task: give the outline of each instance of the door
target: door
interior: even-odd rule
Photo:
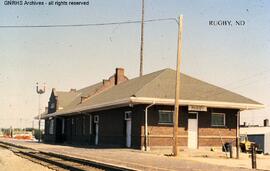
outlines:
[[[98,135],[99,129],[98,131],[99,127],[99,124],[97,122],[95,125],[95,145],[98,145]]]
[[[63,141],[63,140],[62,125],[63,127],[62,123],[63,125],[63,118],[56,118],[55,120],[56,126],[55,137],[56,135],[55,140],[55,142],[58,143],[62,143]]]
[[[256,134],[254,135],[246,135],[248,136],[248,140],[252,142],[255,142],[258,146],[258,148],[263,150],[264,154],[265,152],[264,148],[266,148],[264,146],[265,138],[264,134]]]
[[[126,120],[126,147],[131,147],[131,120]]]
[[[188,115],[188,148],[193,149],[197,149],[198,145],[198,113],[196,112],[189,112]]]

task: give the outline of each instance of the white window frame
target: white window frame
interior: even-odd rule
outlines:
[[[174,111],[170,110],[158,110],[158,118],[159,116],[158,120],[158,124],[163,124],[172,125],[174,120]],[[165,121],[161,122],[160,120],[161,116],[160,118],[160,112],[165,112],[170,113],[168,112],[172,113],[171,116],[171,122],[163,122]]]
[[[222,113],[212,112],[211,115],[211,126],[216,127],[225,127],[226,125],[226,113]],[[224,121],[223,125],[213,125],[212,121],[212,117],[213,113],[215,115],[223,115],[223,119]]]
[[[54,119],[50,119],[52,120],[49,120],[49,134],[52,135],[54,134]]]

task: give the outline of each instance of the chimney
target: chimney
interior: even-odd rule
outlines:
[[[81,96],[80,103],[80,104],[84,102],[87,98],[87,96]]]
[[[268,127],[269,125],[269,120],[268,119],[264,119],[264,127]]]
[[[122,68],[116,68],[115,79],[115,85],[116,85],[126,80],[126,77],[124,75],[124,69]]]
[[[76,92],[76,89],[72,88],[71,87],[70,92]]]
[[[108,80],[103,79],[103,84],[104,86],[108,86],[110,83],[110,81]]]

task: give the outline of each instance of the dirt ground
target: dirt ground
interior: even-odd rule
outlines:
[[[222,152],[221,153],[221,149],[218,149],[214,152],[209,149],[205,148],[206,149],[192,150],[182,149],[179,154],[179,159],[183,159],[195,161],[200,162],[217,165],[224,166],[233,167],[246,168],[250,169],[252,168],[250,154],[244,153],[240,153],[240,158],[236,160],[236,151],[233,152],[233,158],[229,158],[229,154],[228,152],[226,157],[226,153]],[[270,171],[270,155],[256,154],[257,160],[257,169],[265,170],[269,170]],[[152,152],[159,155],[169,154],[172,151],[166,150],[153,150]]]
[[[30,161],[17,156],[10,151],[6,149],[0,148],[0,171],[52,171],[52,170]]]

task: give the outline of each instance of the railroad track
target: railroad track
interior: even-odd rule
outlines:
[[[39,151],[21,146],[12,144],[11,143],[3,142],[0,141],[0,147],[8,149],[11,151],[16,155],[42,165],[51,169],[58,171],[65,171],[69,170],[74,171],[123,171],[123,170],[127,171],[131,171],[132,169],[115,166],[102,163],[98,163],[94,161],[91,161],[77,158],[58,154]]]

